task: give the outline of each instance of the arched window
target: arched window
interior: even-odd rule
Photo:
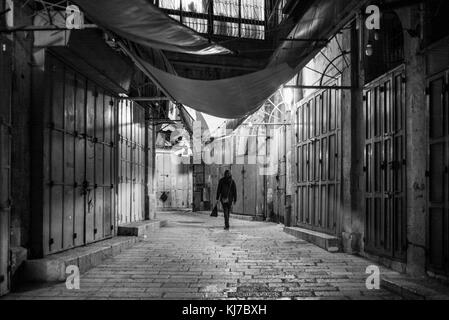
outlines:
[[[365,78],[365,83],[368,83],[398,66],[404,63],[404,35],[402,25],[398,16],[392,11],[382,12],[380,30],[369,30],[365,29],[365,56],[364,60]]]

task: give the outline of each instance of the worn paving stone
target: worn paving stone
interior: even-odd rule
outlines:
[[[31,288],[10,294],[4,299],[134,299],[138,300],[169,299],[209,299],[254,300],[276,299],[285,300],[317,300],[322,299],[361,300],[371,300],[400,299],[395,295],[384,290],[368,291],[365,286],[366,269],[372,262],[347,254],[333,254],[284,233],[281,225],[267,223],[231,220],[231,231],[222,230],[222,219],[189,213],[166,213],[158,215],[160,219],[168,220],[168,226],[155,231],[144,240],[116,256],[105,261],[81,276],[81,290],[67,290],[64,284],[57,284],[36,288]]]

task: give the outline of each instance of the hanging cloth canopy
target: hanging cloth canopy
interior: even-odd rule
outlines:
[[[134,59],[138,66],[155,82],[161,87],[166,95],[173,100],[199,111],[222,118],[233,119],[241,117],[255,112],[279,87],[279,86],[293,78],[296,72],[286,64],[283,64],[268,68],[258,72],[252,73],[242,76],[225,79],[209,81],[188,79],[171,74],[154,67],[149,63],[134,55]]]
[[[288,36],[289,40],[283,42],[264,70],[237,77],[208,81],[183,78],[157,68],[139,54],[125,50],[144,73],[161,88],[165,95],[175,102],[188,106],[198,111],[218,117],[233,119],[246,116],[256,111],[281,86],[293,78],[306,63],[326,45],[326,41],[316,41],[312,39],[327,39],[340,28],[352,10],[361,5],[361,1],[349,0],[316,0],[306,9],[296,26]],[[170,18],[146,0],[74,0],[94,21],[128,40],[154,48],[189,53],[204,54],[230,53],[227,49],[211,43],[192,30]]]
[[[294,68],[300,65],[304,65],[310,61],[327,43],[330,37],[346,25],[352,17],[351,13],[357,10],[367,1],[353,0],[315,0],[303,13],[296,25],[285,40],[281,44],[274,53],[271,58],[268,66],[272,66],[281,63],[287,63]]]
[[[162,11],[147,0],[73,0],[93,21],[95,23],[107,29],[128,40],[147,46],[164,50],[191,54],[202,55],[231,54],[231,51],[208,40],[195,31],[189,28],[168,16]]]

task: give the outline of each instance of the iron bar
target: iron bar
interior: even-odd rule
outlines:
[[[351,90],[356,88],[352,86],[326,86],[322,85],[316,86],[310,85],[312,86],[306,85],[287,85],[283,87],[285,88],[302,89],[326,89],[345,90]]]
[[[67,31],[72,30],[74,29],[69,29],[65,27],[61,27],[49,25],[50,26],[27,26],[8,28],[0,28],[0,33],[8,33],[26,31]],[[94,24],[86,24],[85,26],[84,24],[82,29],[93,28],[98,28],[98,26]]]
[[[304,67],[304,68],[319,74],[323,76],[323,75],[330,78],[334,80],[338,80],[338,78],[336,77],[325,74],[324,73],[317,70],[309,67],[307,66]]]
[[[328,40],[327,39],[309,38],[284,38],[279,40],[284,41],[302,42],[328,42]]]
[[[118,99],[123,100],[129,100],[139,102],[139,101],[142,102],[161,101],[169,101],[171,100],[167,97],[121,97]]]
[[[325,57],[325,58],[339,73],[340,74],[344,73],[335,65],[334,61],[332,61],[325,55],[323,51],[320,51],[320,54]]]

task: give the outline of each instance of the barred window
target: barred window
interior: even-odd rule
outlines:
[[[172,18],[177,20],[200,33],[206,33],[211,29],[215,35],[256,39],[264,40],[265,36],[265,0],[159,0],[159,7],[166,10]],[[213,23],[213,27],[209,28],[209,23]],[[211,5],[213,6],[213,10],[209,10]]]

